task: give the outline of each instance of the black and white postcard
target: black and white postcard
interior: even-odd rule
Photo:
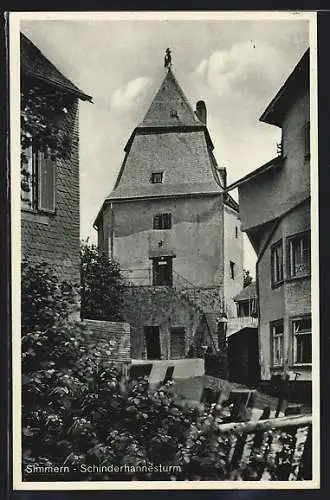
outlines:
[[[319,318],[318,291],[317,24],[315,12],[185,12],[9,12],[11,236],[12,249],[13,489],[20,490],[201,489],[319,489]]]

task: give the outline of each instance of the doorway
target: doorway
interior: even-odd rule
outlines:
[[[170,359],[180,359],[185,357],[185,329],[180,327],[173,327],[170,331]]]
[[[161,359],[160,336],[159,330],[159,326],[145,326],[144,328],[147,359]]]
[[[173,264],[172,266],[173,257],[160,257],[152,259],[153,263],[153,286],[167,286],[172,287],[173,283]]]

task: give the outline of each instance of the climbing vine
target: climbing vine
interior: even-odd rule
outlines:
[[[45,84],[23,79],[21,84],[21,187],[23,191],[28,192],[30,188],[29,178],[30,174],[27,167],[28,160],[27,151],[31,145],[41,151],[48,151],[54,159],[65,159],[70,156],[71,144],[71,139],[69,130],[65,125],[66,118],[73,104],[73,97],[63,90],[55,88]]]

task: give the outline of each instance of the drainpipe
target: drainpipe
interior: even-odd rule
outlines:
[[[110,255],[111,259],[113,259],[113,255],[114,241],[113,242],[114,236],[114,215],[113,208],[113,204],[111,201],[110,206]]]

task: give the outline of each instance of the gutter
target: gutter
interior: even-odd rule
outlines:
[[[69,93],[76,96],[82,100],[84,101],[88,101],[92,103],[93,103],[92,98],[92,97],[82,92],[77,88],[77,91],[73,88],[52,80],[52,79],[47,78],[28,70],[25,69],[21,71],[24,74],[28,77],[32,77],[36,79],[38,79],[60,89],[64,90]]]
[[[248,182],[269,170],[278,167],[282,166],[285,160],[286,160],[286,156],[279,156],[274,158],[250,173],[228,186],[224,191],[226,193]]]

